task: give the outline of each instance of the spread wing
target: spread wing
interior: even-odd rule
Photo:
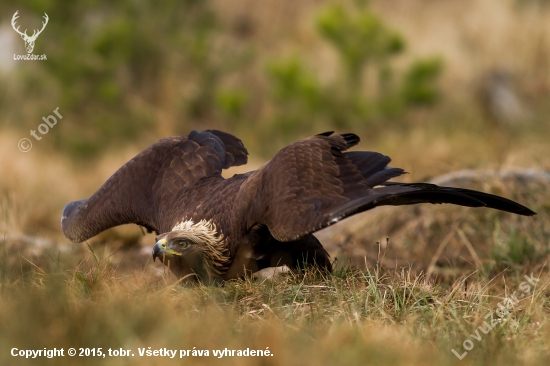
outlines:
[[[505,198],[477,191],[419,183],[410,184],[400,183],[388,183],[387,180],[405,173],[402,169],[388,167],[391,158],[375,152],[345,152],[348,148],[358,143],[360,138],[353,134],[334,135],[327,133],[299,141],[283,149],[269,162],[253,174],[245,185],[257,198],[252,204],[248,219],[249,228],[255,225],[266,225],[272,234],[278,241],[291,241],[326,227],[354,214],[382,205],[404,205],[420,203],[449,203],[472,207],[488,207],[523,215],[534,215],[535,213],[526,207]]]
[[[187,136],[170,137],[160,140],[143,151],[123,166],[98,189],[90,198],[70,203],[64,208],[61,221],[63,233],[69,239],[75,242],[81,242],[109,228],[123,224],[133,223],[146,227],[149,231],[163,232],[171,230],[172,216],[186,214],[173,205],[183,198],[189,200],[194,197],[185,197],[187,191],[201,179],[211,177],[222,179],[221,171],[226,168],[246,164],[248,153],[241,140],[229,134],[219,131],[212,130],[201,132],[193,131]]]

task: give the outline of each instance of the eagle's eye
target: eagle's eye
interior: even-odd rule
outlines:
[[[178,239],[176,242],[176,244],[180,247],[178,248],[184,249],[188,247],[190,243],[188,240],[182,239]]]

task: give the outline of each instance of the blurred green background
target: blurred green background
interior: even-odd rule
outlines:
[[[303,136],[329,129],[356,131],[372,137],[392,129],[404,129],[416,123],[434,120],[434,124],[479,125],[488,122],[507,128],[532,119],[541,124],[538,111],[548,108],[548,9],[546,1],[488,1],[486,5],[474,2],[400,1],[301,1],[212,1],[204,0],[162,1],[23,1],[3,3],[2,35],[3,53],[0,76],[0,127],[27,130],[35,127],[44,115],[59,107],[64,117],[63,126],[41,143],[79,158],[95,156],[106,147],[116,148],[139,140],[150,141],[166,135],[187,133],[190,129],[215,128],[231,131],[239,136],[251,136],[248,144],[252,151],[268,157],[281,145]],[[24,54],[23,43],[9,25],[10,17],[19,10],[18,26],[29,29],[40,28],[41,14],[48,13],[50,22],[36,41],[35,54],[47,54],[47,61],[36,62],[13,61],[12,54]]]
[[[41,142],[41,148],[52,147],[78,158],[95,156],[106,147],[117,148],[136,141],[151,141],[162,136],[187,133],[191,129],[214,128],[226,130],[242,137],[250,136],[248,144],[252,151],[268,158],[281,145],[303,136],[328,130],[353,130],[373,138],[390,129],[404,129],[433,115],[438,117],[436,124],[470,123],[500,118],[489,101],[473,100],[478,93],[491,94],[495,75],[501,75],[506,88],[518,100],[512,119],[532,118],[528,111],[546,102],[548,77],[548,33],[543,26],[533,31],[531,55],[522,55],[513,42],[507,46],[507,57],[491,59],[484,55],[483,37],[494,36],[472,28],[485,26],[459,20],[455,8],[464,14],[473,2],[441,4],[435,1],[399,1],[389,4],[383,1],[300,1],[210,1],[204,0],[130,1],[88,1],[66,2],[48,0],[24,1],[2,3],[2,27],[3,55],[0,74],[0,127],[25,131],[36,127],[43,117],[58,106],[64,118],[62,126]],[[23,42],[8,24],[16,9],[19,13],[18,26],[30,29],[39,28],[43,13],[47,13],[51,20],[36,42],[34,54],[47,54],[47,61],[13,61],[12,54],[24,54]],[[516,1],[494,9],[518,22],[533,16],[549,19],[545,1]],[[449,22],[463,22],[453,34],[449,34]],[[459,60],[453,59],[455,52],[464,53]],[[528,59],[524,64],[517,64],[520,57]]]

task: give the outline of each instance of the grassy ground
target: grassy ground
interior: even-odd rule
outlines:
[[[45,253],[48,258],[41,267],[30,264],[23,255],[5,251],[1,253],[2,288],[0,294],[0,363],[5,364],[180,364],[179,350],[209,350],[209,356],[184,356],[186,364],[260,364],[273,365],[304,364],[349,365],[386,364],[390,365],[459,364],[507,365],[548,364],[550,339],[547,327],[550,307],[548,275],[538,272],[532,274],[533,286],[523,277],[525,273],[507,270],[492,277],[479,276],[474,280],[467,276],[439,284],[406,270],[390,272],[374,267],[361,269],[339,266],[330,277],[311,271],[286,275],[272,282],[233,281],[222,287],[181,287],[167,273],[154,280],[142,270],[120,271],[107,259],[90,250],[78,265],[63,267],[75,257],[52,250]],[[122,349],[131,351],[129,357],[68,357],[29,359],[10,357],[13,347],[20,349],[101,348],[103,352]],[[274,356],[214,358],[213,351],[225,350],[268,350]],[[178,350],[176,359],[139,356],[139,349],[165,349]],[[501,302],[513,295],[519,300],[514,306]],[[508,310],[501,312],[498,302]],[[464,360],[459,361],[452,349]]]

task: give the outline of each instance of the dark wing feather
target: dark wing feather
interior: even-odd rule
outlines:
[[[88,199],[69,203],[64,209],[61,222],[64,235],[73,242],[81,242],[109,228],[123,224],[134,223],[146,227],[149,231],[164,232],[170,230],[174,215],[180,216],[185,214],[180,207],[176,207],[176,202],[192,200],[194,197],[186,197],[186,191],[201,179],[209,177],[221,178],[221,170],[230,166],[245,164],[247,160],[247,152],[240,140],[228,134],[217,131],[206,131],[202,132],[192,131],[189,136],[171,137],[160,140],[143,151],[123,166],[96,192]]]
[[[336,135],[321,134],[297,142],[284,148],[269,162],[252,175],[244,186],[255,198],[249,213],[248,226],[259,224],[266,225],[274,237],[281,242],[295,240],[306,234],[316,231],[326,220],[325,216],[335,208],[343,206],[348,202],[364,196],[368,186],[361,172],[344,151],[358,142],[359,138],[354,134]],[[361,160],[355,154],[352,159]]]
[[[226,160],[223,168],[226,169],[232,166],[238,166],[243,165],[247,163],[248,156],[248,152],[241,140],[234,136],[230,134],[221,131],[215,130],[208,130],[204,132],[209,132],[213,134],[221,140],[225,147],[226,155]]]
[[[404,205],[420,203],[448,203],[471,207],[488,207],[528,216],[536,214],[526,207],[504,198],[476,191],[418,183],[414,184],[388,183],[384,181],[405,173],[402,169],[386,167],[390,159],[384,155],[372,152],[343,152],[360,140],[354,134],[332,135],[323,134],[299,141],[283,149],[268,163],[258,171],[251,175],[247,184],[255,199],[249,214],[248,223],[249,227],[260,224],[268,227],[272,235],[279,241],[292,241],[335,223],[342,219],[357,213],[382,205]]]
[[[406,173],[403,169],[388,167],[387,166],[391,160],[388,156],[375,152],[350,152],[346,153],[352,164],[356,166],[359,170],[364,178],[367,185],[373,187],[378,185],[390,179]]]
[[[417,183],[393,183],[393,184],[377,188],[370,190],[366,196],[349,202],[329,213],[327,218],[330,225],[354,214],[368,210],[378,206],[389,205],[395,206],[422,203],[426,203],[439,204],[446,203],[470,207],[487,207],[526,216],[531,216],[537,214],[528,208],[514,201],[498,196],[482,192],[472,190],[450,187],[443,187],[431,184]]]

